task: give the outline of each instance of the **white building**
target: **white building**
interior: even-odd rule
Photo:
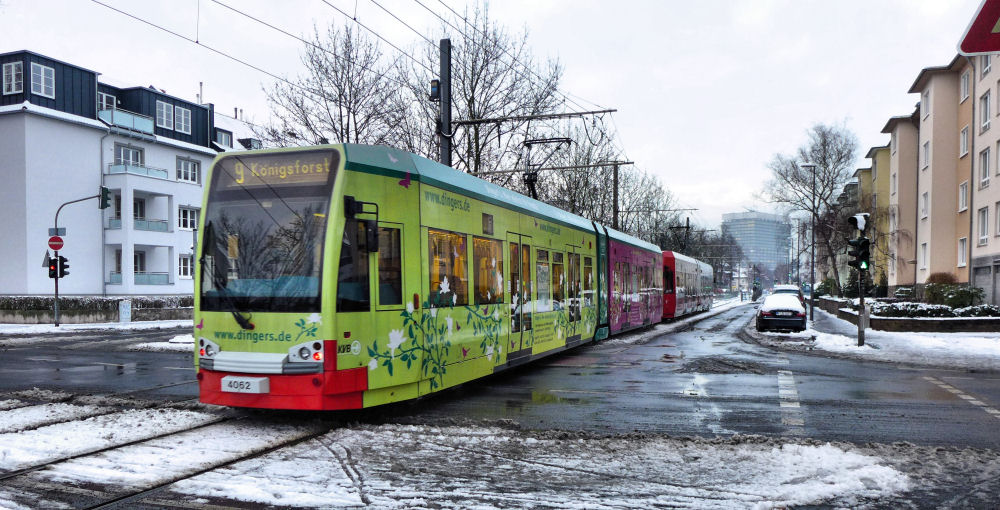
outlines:
[[[97,198],[66,205],[59,214],[58,227],[66,229],[65,246],[58,252],[69,259],[69,275],[59,280],[60,294],[89,295],[192,295],[194,233],[200,212],[204,173],[218,152],[232,146],[234,132],[216,127],[214,107],[180,99],[150,87],[117,88],[101,82],[98,73],[27,51],[0,54],[2,89],[0,93],[0,171],[4,184],[0,189],[0,210],[6,220],[0,223],[0,260],[6,261],[0,274],[0,294],[45,295],[53,292],[53,281],[43,265],[50,231],[60,204],[99,194],[100,186],[109,187],[113,196],[109,209],[99,210]]]

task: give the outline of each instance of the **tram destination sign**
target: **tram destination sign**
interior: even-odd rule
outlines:
[[[327,184],[332,174],[335,174],[339,161],[339,152],[323,149],[322,151],[287,151],[250,155],[235,155],[221,159],[215,166],[215,189],[251,188],[262,187],[275,188],[288,186],[315,185],[321,186]]]

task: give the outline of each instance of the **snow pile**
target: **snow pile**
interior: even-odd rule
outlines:
[[[194,339],[192,334],[185,334],[175,336],[165,342],[152,342],[136,344],[129,346],[129,350],[138,351],[173,352],[192,352],[194,348]]]

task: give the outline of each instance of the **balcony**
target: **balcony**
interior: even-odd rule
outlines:
[[[169,285],[169,273],[163,272],[162,273],[156,272],[136,272],[134,276],[136,285]]]
[[[121,229],[122,227],[121,218],[108,218],[108,224],[106,228],[112,230]]]
[[[169,232],[169,222],[165,220],[154,220],[142,218],[134,218],[134,229],[137,230],[160,232]]]
[[[125,173],[151,177],[161,179],[169,179],[169,172],[165,169],[150,167],[132,163],[120,163],[118,164],[109,164],[108,171],[109,174],[118,174]]]
[[[130,130],[148,134],[154,134],[154,119],[150,117],[145,116],[123,110],[115,109],[106,109],[98,111],[98,118],[108,124]]]
[[[122,284],[122,274],[119,272],[109,272],[109,278],[107,282],[109,284],[113,284],[118,285]]]

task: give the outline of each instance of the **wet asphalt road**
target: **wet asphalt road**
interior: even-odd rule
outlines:
[[[703,320],[677,332],[660,334],[650,331],[586,347],[411,404],[398,405],[384,411],[391,416],[420,421],[460,419],[517,421],[523,428],[581,430],[603,433],[654,432],[677,436],[755,434],[860,443],[909,441],[916,444],[1000,448],[1000,416],[987,411],[1000,408],[1000,374],[927,369],[782,351],[758,345],[743,330],[753,314],[753,306],[744,305]],[[187,330],[90,333],[47,337],[26,344],[0,338],[0,393],[38,387],[78,394],[122,394],[170,400],[184,400],[197,396],[190,354],[127,351],[128,344],[166,340]]]

